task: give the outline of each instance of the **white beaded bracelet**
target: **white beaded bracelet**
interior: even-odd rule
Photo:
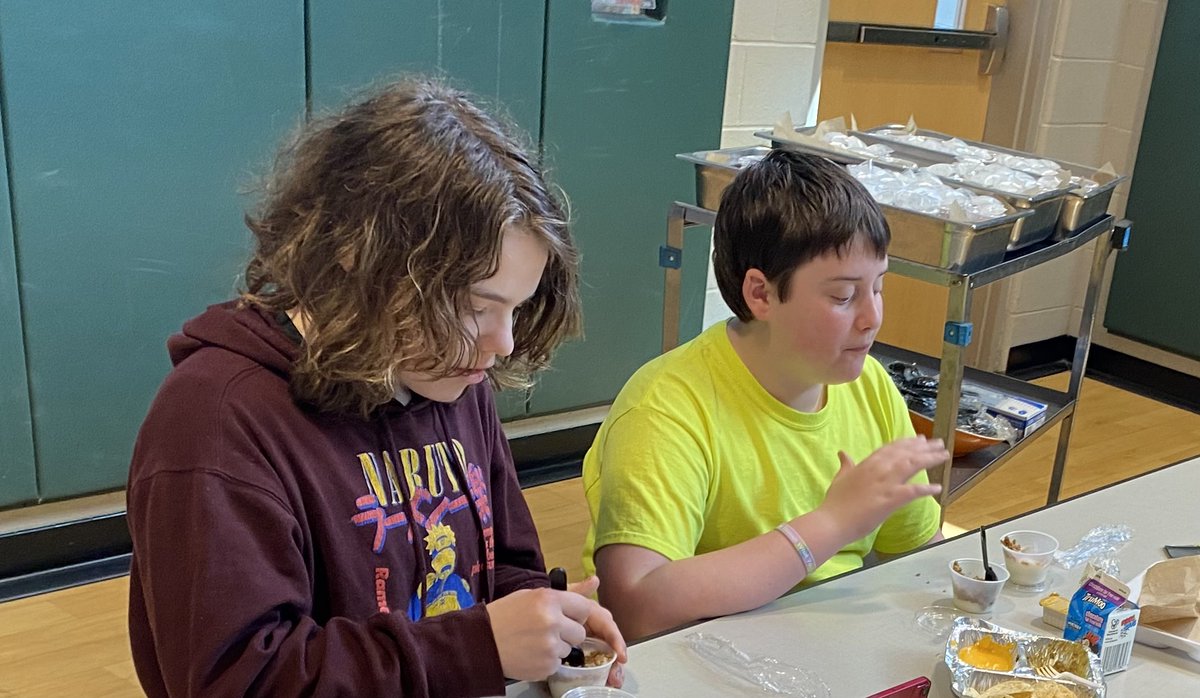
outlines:
[[[806,577],[814,571],[817,566],[814,558],[808,545],[800,535],[789,523],[785,522],[776,527],[777,531],[784,535],[793,547],[800,558],[805,568],[805,575]]]

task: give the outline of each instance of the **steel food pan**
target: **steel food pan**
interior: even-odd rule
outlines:
[[[761,146],[748,146],[735,148],[679,154],[678,158],[693,163],[695,167],[697,204],[702,208],[714,211],[719,208],[721,196],[727,186],[731,183],[740,167],[756,158],[761,158],[770,152],[769,148]]]
[[[1008,207],[1008,214],[999,218],[973,223],[961,223],[884,204],[879,204],[892,231],[889,254],[904,259],[961,273],[973,273],[997,264],[1003,260],[1015,227],[1032,213]],[[679,154],[679,158],[692,163],[696,168],[697,202],[702,208],[717,210],[723,192],[742,165],[750,159],[766,155],[771,149],[759,146]]]
[[[1012,210],[1008,216],[976,223],[959,223],[917,212],[885,205],[881,205],[892,233],[888,255],[960,273],[974,273],[1003,262],[1014,228],[1028,216],[1027,212]]]
[[[816,140],[794,140],[780,137],[772,131],[762,130],[754,133],[757,137],[769,140],[773,148],[823,156],[841,164],[856,164],[871,160],[896,167],[909,168],[918,166],[915,162],[893,156],[881,156],[835,147]],[[815,137],[817,126],[795,128],[795,133],[800,136]],[[888,142],[878,141],[892,149],[893,145]],[[847,131],[847,135],[854,135]]]
[[[958,138],[967,144],[1003,154],[1048,160],[1077,176],[1086,176],[1097,182],[1099,186],[1089,191],[1074,188],[1065,195],[1056,227],[1052,234],[1055,239],[1065,239],[1082,230],[1106,214],[1114,190],[1119,184],[1127,179],[1127,175],[1101,173],[1095,168],[1027,152],[963,138]],[[954,158],[950,154],[908,143],[893,140],[878,134],[882,131],[888,130],[907,129],[903,124],[889,124],[854,133],[867,142],[882,142],[894,148],[899,153],[927,159],[933,162],[952,162]],[[956,137],[932,130],[918,129],[913,132],[917,135],[944,140]]]
[[[1013,227],[1008,246],[1009,250],[1020,249],[1043,241],[1053,236],[1057,228],[1064,200],[1071,188],[1067,187],[1034,195],[1017,194],[987,187],[953,178],[937,175],[939,179],[948,184],[995,197],[1018,210],[1030,211],[1030,215],[1024,217]],[[921,169],[933,164],[954,162],[953,157],[942,153],[913,148],[911,152],[905,151],[904,155],[916,162]],[[862,131],[863,139],[889,143],[886,139]]]
[[[1112,175],[1105,173],[1096,173],[1091,176],[1100,186],[1087,192],[1073,191],[1065,197],[1055,238],[1060,240],[1068,238],[1088,227],[1106,214],[1115,188],[1122,182],[1127,179],[1127,175]]]

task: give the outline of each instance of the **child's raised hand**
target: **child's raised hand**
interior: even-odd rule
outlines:
[[[856,465],[844,452],[839,452],[841,466],[831,485],[821,506],[851,541],[865,536],[877,527],[894,511],[920,497],[940,494],[941,486],[937,484],[918,484],[909,482],[918,472],[950,460],[950,455],[940,439],[928,440],[922,435],[898,440],[883,446]]]

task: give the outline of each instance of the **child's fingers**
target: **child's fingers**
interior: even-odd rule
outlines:
[[[599,585],[599,579],[594,575],[582,581],[568,584],[567,591],[586,597],[592,597],[598,589]]]

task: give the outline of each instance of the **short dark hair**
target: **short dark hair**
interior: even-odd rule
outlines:
[[[713,263],[716,278],[722,297],[740,320],[747,322],[754,319],[741,293],[746,271],[758,268],[777,289],[781,300],[786,300],[791,273],[806,262],[832,252],[842,256],[858,238],[882,259],[890,242],[890,229],[878,205],[862,185],[841,166],[821,157],[775,149],[761,160],[743,168],[723,193],[715,221]]]
[[[581,333],[581,315],[578,291],[578,253],[569,232],[566,213],[516,130],[474,104],[468,95],[435,80],[408,78],[376,90],[340,110],[308,122],[282,148],[258,209],[246,217],[257,246],[245,274],[244,301],[271,311],[301,310],[306,324],[304,345],[291,373],[291,391],[299,399],[323,410],[366,413],[393,398],[393,376],[398,370],[425,371],[440,377],[454,374],[475,348],[460,315],[468,308],[470,286],[497,272],[504,232],[509,227],[535,235],[548,249],[548,260],[535,294],[513,314],[513,354],[498,359],[490,374],[495,385],[524,388],[562,342]]]

